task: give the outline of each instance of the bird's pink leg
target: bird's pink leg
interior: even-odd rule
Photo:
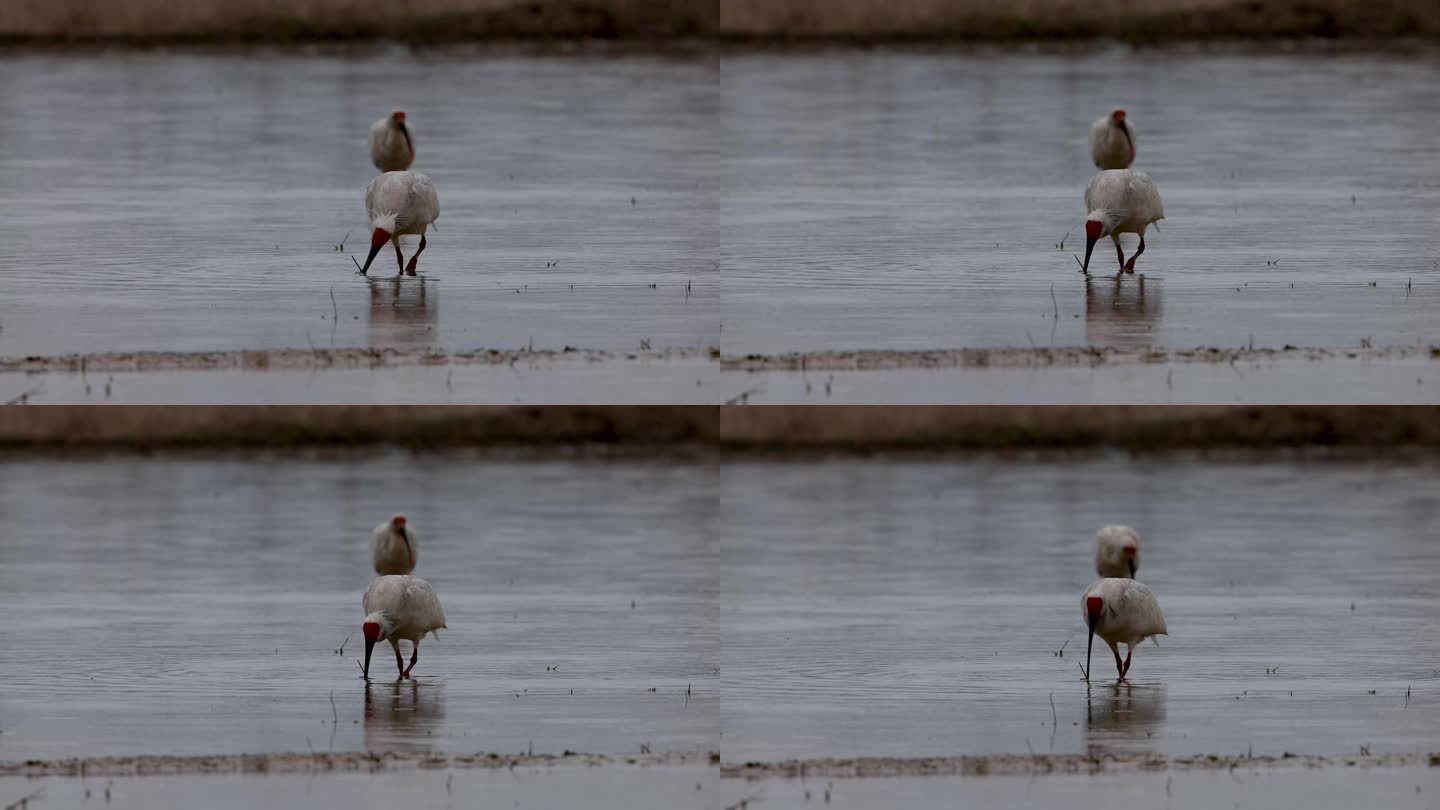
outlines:
[[[1119,680],[1124,680],[1125,670],[1125,665],[1123,665],[1118,652],[1118,647],[1112,646],[1112,653],[1114,654],[1117,667],[1118,677]]]
[[[397,236],[392,240],[397,258],[397,265],[399,268],[399,275],[404,275],[404,260],[398,238]]]
[[[1142,236],[1137,250],[1123,267],[1127,272],[1134,273],[1134,267],[1136,259],[1142,254],[1145,248],[1145,244]]]
[[[397,660],[397,668],[400,673],[400,679],[403,680],[406,675],[406,671],[404,667],[403,659],[400,652],[398,644],[396,644],[394,648]]]
[[[1118,239],[1115,240],[1115,245],[1117,252],[1117,257],[1121,268],[1120,272],[1124,273],[1125,267],[1125,259],[1121,245]]]
[[[409,676],[418,659],[418,642],[414,642],[412,650],[412,654],[409,667],[404,670],[401,677]],[[397,659],[399,654],[397,649]]]
[[[1131,656],[1133,653],[1133,647],[1127,648],[1127,656],[1126,656],[1121,674],[1122,680],[1128,672],[1131,662]]]
[[[410,260],[407,269],[408,274],[412,276],[416,275],[416,268],[419,254],[426,248],[426,239],[422,233],[420,242],[417,250]]]

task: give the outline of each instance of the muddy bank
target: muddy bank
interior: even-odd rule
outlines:
[[[418,447],[590,444],[634,446],[714,443],[719,433],[715,408],[706,406],[627,407],[621,406],[540,407],[526,406],[415,406],[399,409],[357,406],[211,406],[175,407],[117,405],[101,408],[37,406],[0,409],[0,447],[115,447],[138,448],[231,446],[240,447],[390,444]]]
[[[728,448],[918,449],[922,450],[1076,448],[1110,446],[1134,451],[1236,447],[1273,448],[1313,446],[1330,447],[1440,447],[1440,408],[1425,406],[1401,407],[1337,406],[1295,407],[1158,406],[977,406],[973,407],[919,406],[901,407],[838,406],[732,407],[720,411],[720,435]]]
[[[685,752],[616,756],[566,751],[560,754],[475,753],[450,755],[425,752],[369,752],[244,754],[203,756],[117,756],[0,762],[0,777],[13,776],[35,777],[54,776],[108,777],[224,773],[304,773],[342,770],[375,771],[390,768],[419,768],[423,769],[547,767],[563,764],[587,765],[676,766],[719,763],[719,754],[714,752]]]
[[[861,371],[919,369],[993,368],[1041,368],[1071,366],[1095,367],[1106,364],[1175,364],[1196,363],[1225,364],[1304,360],[1317,362],[1335,360],[1403,361],[1425,359],[1440,361],[1440,347],[1394,347],[1343,349],[1307,348],[1287,346],[1278,349],[1205,347],[1187,350],[1129,350],[1102,346],[1046,348],[947,349],[915,351],[879,350],[799,352],[774,355],[751,354],[740,357],[721,357],[721,368],[727,371]]]
[[[1112,38],[1141,42],[1214,39],[1349,38],[1440,37],[1440,7],[1425,0],[1386,0],[1371,4],[1356,0],[1112,0],[1079,4],[1058,0],[1031,0],[1019,4],[995,0],[913,0],[901,3],[867,0],[723,0],[718,24],[722,35],[742,39],[788,38],[861,41],[900,40],[958,40],[989,41]]]
[[[120,352],[0,358],[0,373],[26,373],[59,372],[80,374],[110,372],[225,370],[311,370],[454,365],[537,365],[561,362],[597,363],[611,361],[699,361],[718,357],[718,350],[685,349],[675,348],[629,352],[613,352],[579,349],[567,346],[560,350],[515,350],[481,349],[469,351],[420,350],[385,348],[296,349],[177,352],[173,351]]]
[[[123,0],[102,4],[73,0],[57,2],[11,2],[0,17],[0,39],[12,42],[68,42],[109,41],[139,43],[168,42],[271,42],[383,38],[418,43],[431,43],[487,39],[580,38],[616,39],[693,37],[714,32],[719,11],[714,0],[420,0],[401,5],[343,0],[305,0],[290,2],[204,0],[177,5],[166,0]]]
[[[1328,757],[1285,753],[1281,756],[1248,756],[1214,755],[1189,756],[1049,754],[898,758],[889,757],[795,760],[721,765],[721,776],[733,778],[850,778],[936,775],[999,776],[1122,772],[1249,769],[1281,767],[1319,768],[1335,766],[1356,767],[1397,767],[1421,765],[1440,768],[1440,754],[1391,754],[1376,756]]]

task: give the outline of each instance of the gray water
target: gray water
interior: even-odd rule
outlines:
[[[1298,807],[1337,810],[1366,806],[1434,810],[1440,790],[1440,774],[1432,767],[1399,768],[1261,769],[1086,775],[1056,775],[1040,777],[957,777],[935,776],[869,779],[809,780],[721,781],[721,802],[728,807],[745,798],[768,810],[810,810],[828,794],[827,806],[833,810],[868,810],[879,807],[927,808],[934,807],[1030,808],[1044,810],[1057,807],[1110,810],[1116,807],[1163,807],[1171,810]]]
[[[589,810],[633,810],[640,807],[661,810],[718,810],[716,769],[697,766],[639,768],[618,766],[602,767],[568,766],[554,768],[422,770],[304,774],[194,775],[104,779],[0,779],[0,801],[8,802],[42,790],[42,798],[34,803],[35,810],[63,807],[99,806],[109,810],[156,810],[200,807],[245,810],[259,806],[270,808],[371,808],[422,807],[442,809],[476,807],[477,797],[483,797],[484,806],[507,808],[585,808]]]
[[[713,750],[718,746],[718,645],[714,465],[656,460],[509,460],[395,453],[23,460],[1,462],[0,612],[12,617],[0,666],[0,761],[94,755],[397,750],[607,753]],[[377,647],[369,686],[359,677],[361,594],[374,576],[369,559],[370,530],[396,510],[405,512],[420,535],[417,574],[431,581],[447,613],[448,629],[422,644],[414,682],[397,683],[389,646]]]
[[[719,345],[715,284],[714,60],[706,56],[425,51],[381,47],[347,56],[285,52],[210,54],[160,51],[6,56],[0,59],[0,177],[0,354],[13,356],[105,351],[251,349],[317,346],[628,349]],[[370,239],[363,192],[375,174],[365,142],[369,125],[394,108],[405,109],[416,132],[416,164],[437,186],[442,213],[419,264],[422,277],[397,281],[392,255],[381,254],[367,279],[357,274],[350,255],[364,261]]]
[[[1171,50],[1044,53],[880,49],[726,54],[721,71],[723,349],[727,355],[833,349],[914,349],[1036,345],[1329,347],[1432,344],[1440,337],[1440,110],[1430,98],[1440,78],[1440,55],[1194,54]],[[1117,106],[1126,108],[1137,131],[1137,168],[1153,175],[1164,201],[1166,220],[1149,233],[1137,276],[1116,280],[1114,250],[1098,244],[1087,283],[1071,255],[1085,252],[1083,191],[1094,171],[1086,143],[1090,122]]]
[[[1260,454],[1243,458],[1057,456],[727,464],[722,471],[723,756],[726,763],[831,756],[930,756],[1041,752],[1282,755],[1436,750],[1440,736],[1440,499],[1437,464],[1279,459]],[[1088,544],[1097,527],[1128,522],[1146,538],[1139,578],[1155,590],[1170,634],[1135,651],[1127,685],[1117,685],[1109,648],[1097,643],[1091,685],[1080,679],[1087,638],[1079,598],[1095,577]]]

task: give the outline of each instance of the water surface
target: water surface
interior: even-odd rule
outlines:
[[[0,119],[0,295],[0,353],[14,356],[103,351],[249,349],[318,346],[636,349],[640,346],[718,346],[718,300],[714,288],[714,60],[706,55],[567,55],[381,48],[340,55],[261,51],[212,54],[162,51],[8,56],[0,60],[0,104],[16,113]],[[357,274],[350,255],[364,262],[369,240],[363,190],[375,174],[365,142],[369,125],[394,108],[405,109],[416,133],[416,164],[436,183],[443,212],[420,263],[421,277],[398,282],[391,253],[378,256],[368,279]]]
[[[1198,54],[1165,50],[1058,53],[832,49],[726,55],[721,69],[723,346],[726,355],[832,349],[914,349],[1036,345],[1333,347],[1440,343],[1440,182],[1440,110],[1428,97],[1440,78],[1440,57],[1313,54]],[[1127,109],[1138,133],[1136,168],[1152,174],[1164,200],[1166,220],[1149,234],[1137,276],[1117,280],[1113,248],[1097,245],[1088,283],[1071,255],[1084,252],[1084,187],[1094,172],[1086,143],[1090,123],[1118,105]]]
[[[1,463],[0,610],[15,618],[0,675],[8,685],[0,700],[0,760],[102,755],[354,750],[601,752],[716,750],[718,743],[718,644],[713,465],[644,461],[505,460],[396,453],[12,460]],[[446,611],[449,628],[422,644],[415,680],[398,683],[388,643],[377,647],[369,686],[359,676],[361,595],[370,581],[370,528],[402,510],[420,534],[417,574],[431,581]]]
[[[1009,753],[1312,754],[1437,750],[1440,709],[1440,497],[1433,486],[1436,464],[1280,459],[1258,454],[1252,458],[1050,456],[727,464],[722,473],[723,573],[723,757],[727,763],[827,756],[931,756]],[[1079,598],[1095,577],[1088,544],[1098,526],[1115,522],[1133,524],[1146,539],[1139,578],[1154,590],[1166,615],[1170,636],[1136,650],[1127,685],[1117,685],[1109,649],[1097,642],[1092,684],[1081,681],[1086,639]]]

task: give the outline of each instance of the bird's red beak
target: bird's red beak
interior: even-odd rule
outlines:
[[[1101,597],[1093,596],[1087,598],[1086,603],[1088,632],[1087,647],[1087,658],[1085,670],[1085,678],[1088,683],[1095,628],[1103,608],[1103,601]]]
[[[389,239],[390,241],[391,236],[381,228],[375,228],[372,236],[371,247],[365,263],[361,270],[362,275],[366,274],[369,268],[379,251]]]
[[[1086,220],[1086,232],[1087,242],[1084,262],[1082,264],[1082,271],[1088,275],[1088,263],[1092,255],[1093,249],[1101,234],[1102,225],[1099,221],[1091,220]]]
[[[374,622],[366,622],[361,626],[366,640],[365,658],[363,668],[364,677],[368,680],[368,668],[374,647],[378,640],[380,628],[378,624]]]

